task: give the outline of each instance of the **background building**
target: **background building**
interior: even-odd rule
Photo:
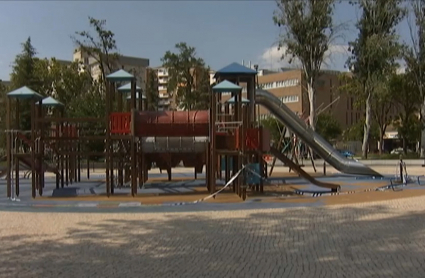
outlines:
[[[164,67],[158,67],[156,68],[155,68],[158,79],[158,91],[159,95],[158,108],[159,111],[175,109],[176,106],[174,96],[174,92],[167,92],[168,81],[169,77],[168,73],[168,69]]]
[[[258,70],[258,82],[261,87],[278,97],[281,101],[302,118],[307,119],[309,112],[309,104],[306,85],[301,69],[291,69],[283,68],[279,71],[263,70]],[[322,110],[331,113],[339,123],[343,130],[355,124],[361,119],[362,111],[354,106],[354,99],[346,93],[339,90],[343,84],[339,76],[342,72],[334,71],[323,71],[316,83],[316,113]],[[261,105],[257,110],[260,118],[265,118],[270,116],[270,112]],[[231,97],[227,95],[223,97],[224,102]],[[241,84],[242,88],[246,85]],[[246,92],[245,87],[243,92]]]
[[[146,75],[146,69],[149,65],[149,59],[119,55],[114,67],[113,71],[123,69],[128,72],[134,75],[137,81],[137,85],[143,89],[145,89]],[[79,49],[75,49],[73,56],[73,61],[81,62],[83,66],[80,70],[89,70],[91,74],[94,79],[98,79],[101,75],[101,71],[98,63],[95,58],[91,57]]]

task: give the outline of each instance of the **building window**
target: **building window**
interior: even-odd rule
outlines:
[[[299,96],[295,95],[288,95],[290,96],[286,96],[280,97],[280,99],[282,102],[283,103],[292,103],[299,102]]]
[[[267,90],[268,89],[285,88],[290,87],[294,87],[299,85],[299,80],[297,79],[290,79],[286,80],[282,80],[273,82],[263,83],[259,83],[260,87]]]

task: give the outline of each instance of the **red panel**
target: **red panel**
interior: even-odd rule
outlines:
[[[257,128],[250,128],[252,129],[247,129],[246,133],[245,142],[247,150],[259,150],[260,148],[260,135],[259,137],[260,130]]]
[[[131,131],[130,126],[131,118],[131,114],[127,112],[123,113],[111,113],[110,116],[110,129],[112,134],[129,134]]]
[[[201,111],[170,111],[150,112],[140,111],[136,116],[135,135],[140,137],[151,136],[167,136],[171,137],[186,136],[209,136],[209,110],[203,110]]]

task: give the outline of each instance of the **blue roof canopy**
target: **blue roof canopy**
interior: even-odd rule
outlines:
[[[38,99],[42,99],[43,97],[42,95],[38,93],[26,86],[24,86],[20,88],[8,93],[7,96],[11,98],[22,99],[31,99],[33,98]]]
[[[238,63],[235,62],[217,71],[214,77],[216,77],[223,74],[242,75],[256,75],[257,73],[257,71],[244,66]]]
[[[48,98],[45,98],[41,100],[42,104],[42,106],[52,106],[50,107],[59,106],[65,106],[62,103],[51,97],[46,97]],[[40,101],[39,101],[35,104],[39,105],[40,103]]]
[[[227,80],[225,80],[216,85],[212,88],[213,92],[218,93],[230,92],[233,93],[240,92],[242,89],[243,88]]]
[[[229,103],[235,103],[235,97],[233,97],[231,98],[225,102]],[[244,103],[248,103],[251,102],[247,99],[242,97],[241,102]]]
[[[106,76],[106,79],[110,81],[119,82],[126,81],[130,81],[134,79],[134,76],[131,74],[122,69],[120,70],[119,70]]]
[[[122,93],[130,93],[131,91],[131,83],[131,82],[124,85],[119,87],[117,90]],[[136,92],[141,92],[141,88],[140,87],[136,85]]]
[[[136,99],[139,99],[139,94],[137,91],[136,95]],[[127,100],[130,100],[131,99],[131,95],[130,94],[127,98]],[[146,95],[145,97],[142,93],[142,99],[146,99]]]

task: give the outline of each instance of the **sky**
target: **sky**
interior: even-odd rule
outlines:
[[[151,66],[161,66],[160,59],[168,49],[173,51],[175,43],[184,42],[196,48],[198,54],[214,71],[234,62],[250,61],[254,64],[259,64],[261,68],[275,69],[288,65],[288,61],[280,61],[282,50],[278,51],[277,46],[280,30],[273,22],[272,18],[276,5],[275,1],[213,1],[199,0],[197,1],[29,1],[0,1],[0,79],[8,80],[14,58],[21,50],[21,44],[30,36],[39,57],[54,57],[58,59],[71,60],[75,46],[70,38],[77,31],[90,30],[88,16],[98,19],[106,19],[107,28],[115,33],[119,53],[128,56],[148,58]],[[337,4],[334,20],[337,24],[344,23],[346,28],[341,39],[335,41],[327,56],[325,67],[330,69],[344,70],[344,64],[347,58],[347,42],[353,40],[357,35],[354,25],[360,13],[346,3]],[[399,27],[403,39],[409,40],[407,23]]]

